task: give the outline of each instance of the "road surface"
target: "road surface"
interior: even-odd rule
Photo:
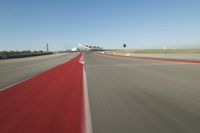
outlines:
[[[2,88],[25,79],[31,77],[40,73],[54,67],[67,61],[72,58],[78,54],[71,53],[73,54],[67,54],[63,53],[59,54],[59,53],[57,54],[49,55],[33,57],[21,58],[14,59],[0,60],[0,89],[2,89]]]
[[[190,63],[186,63],[137,59],[132,59],[106,56],[93,53],[85,54],[85,65],[92,123],[93,133],[185,133],[200,133],[200,90],[200,64]],[[44,71],[47,71],[27,81],[14,86],[5,90],[0,92],[0,132],[5,133],[24,133],[28,132],[49,133],[62,133],[66,132],[75,133],[83,133],[82,126],[86,125],[83,121],[87,121],[84,115],[85,112],[84,101],[82,66],[80,63],[80,56],[69,62],[48,71],[46,70],[65,62],[76,55],[61,55],[48,58],[26,58],[18,60],[5,60],[0,62],[0,86],[4,87]]]
[[[156,61],[136,59],[130,59],[114,57],[108,57],[103,55],[93,54],[87,54],[85,58],[86,60],[86,70],[90,102],[92,123],[94,133],[200,133],[200,64],[184,63],[160,61]]]
[[[77,56],[69,61],[64,63],[37,75],[24,81],[14,85],[6,89],[3,89],[0,93],[0,133],[88,133],[85,127],[85,106],[84,108],[85,100],[84,96],[83,69],[83,64],[80,62],[83,56],[82,53]],[[60,57],[61,60],[64,57]],[[59,58],[55,59],[59,61]]]

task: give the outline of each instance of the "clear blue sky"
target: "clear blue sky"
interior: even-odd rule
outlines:
[[[97,45],[106,48],[122,48],[122,44],[126,43],[129,48],[161,48],[163,44],[170,48],[192,48],[196,47],[200,48],[200,0],[97,0],[20,0],[0,0],[0,50],[22,50],[26,49],[35,50],[45,49],[45,45],[48,41],[51,50],[59,50],[74,47],[79,43]]]

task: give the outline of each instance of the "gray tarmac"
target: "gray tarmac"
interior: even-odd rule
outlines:
[[[85,55],[86,65],[86,72],[88,87],[90,105],[93,130],[94,133],[200,133],[200,64],[184,63],[160,61],[156,61],[136,59],[131,59],[115,57],[108,57],[108,56],[91,53]]]
[[[200,64],[185,63],[158,61],[112,57],[101,55],[94,53],[85,54],[85,65],[91,113],[93,133],[200,133]],[[7,86],[38,74],[52,68],[69,60],[77,54],[56,54],[45,56],[16,59],[2,60],[0,62],[0,88],[3,88]]]
[[[69,54],[63,53],[59,54],[59,53],[57,54],[48,55],[42,56],[32,57],[22,58],[12,59],[0,60],[0,89],[4,89],[3,88],[18,82],[26,79],[30,77],[34,76],[38,74],[54,67],[58,65],[66,62],[77,55],[76,53]]]

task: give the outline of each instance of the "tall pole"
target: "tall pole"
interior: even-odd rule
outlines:
[[[49,52],[49,46],[47,42],[46,49],[47,47],[47,52]]]

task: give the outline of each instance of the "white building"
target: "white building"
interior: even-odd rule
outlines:
[[[71,51],[73,52],[77,52],[78,50],[78,48],[72,48]]]

